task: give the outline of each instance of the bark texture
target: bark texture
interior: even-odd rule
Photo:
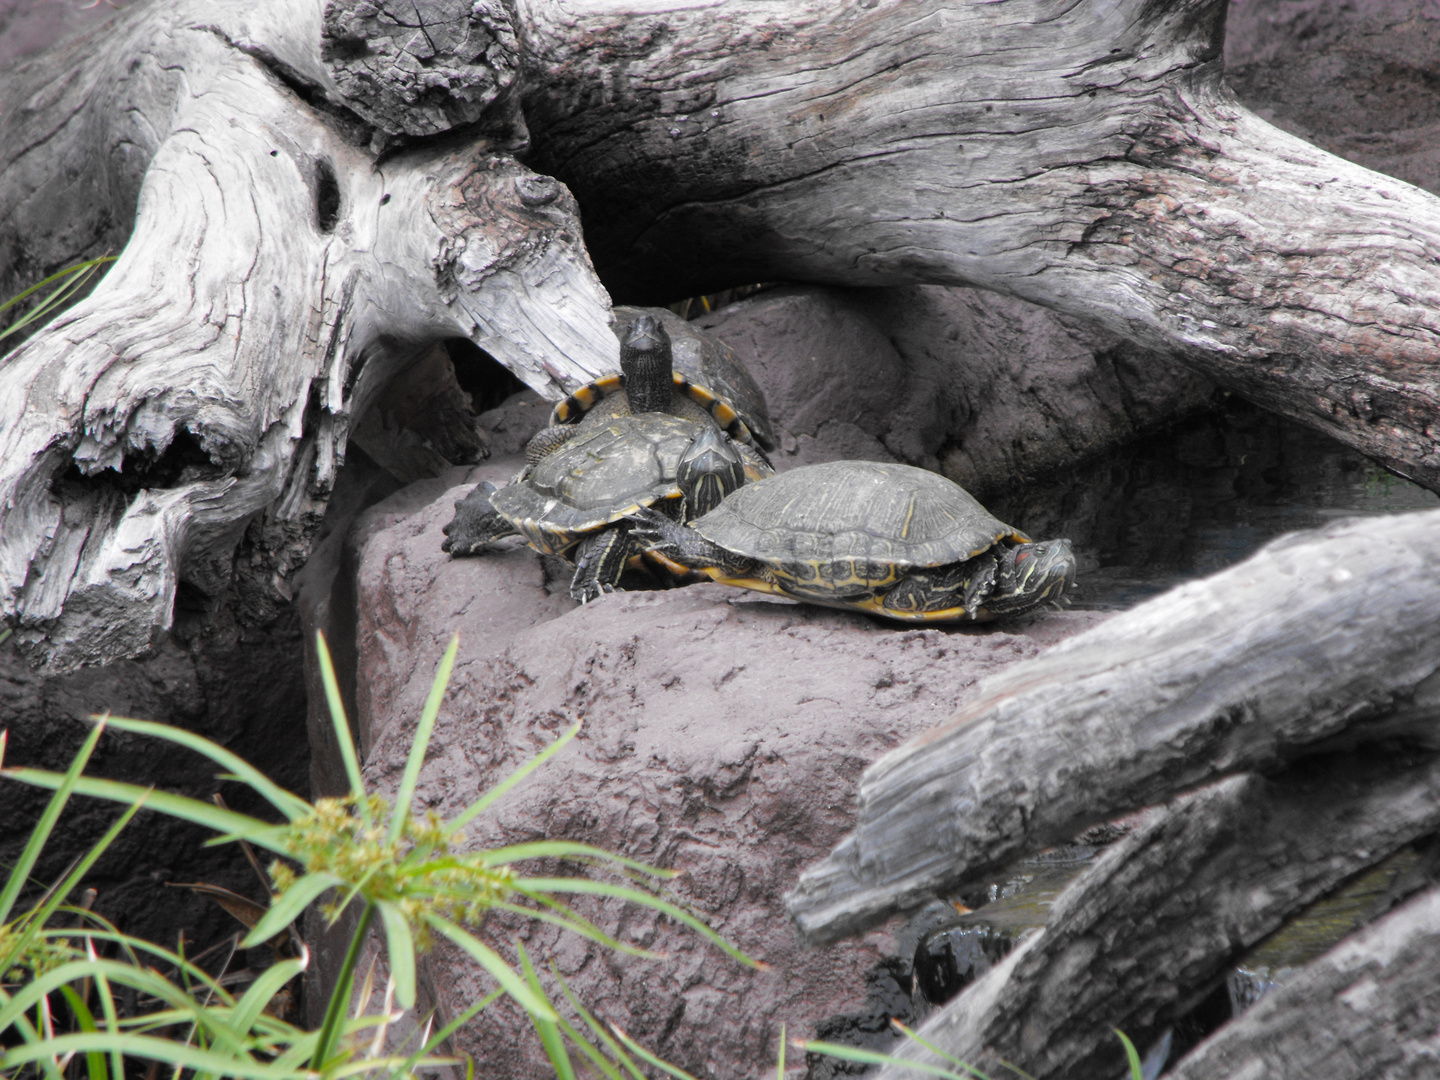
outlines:
[[[1269,781],[1253,776],[1235,777],[1180,800],[1106,852],[1056,899],[1044,928],[924,1024],[921,1035],[942,1049],[993,1076],[1008,1060],[1038,1078],[1120,1075],[1124,1057],[1111,1029],[1117,1027],[1143,1046],[1205,997],[1238,954],[1280,926],[1288,916],[1408,841],[1440,826],[1440,766],[1432,756],[1407,763],[1388,755],[1340,755]],[[935,1056],[903,1043],[899,1056],[942,1064]],[[889,1080],[911,1074],[896,1065],[880,1073]]]
[[[788,905],[802,935],[819,942],[861,929],[944,888],[955,888],[1018,855],[1066,839],[1089,824],[1141,807],[1229,772],[1274,769],[1340,737],[1359,743],[1404,732],[1434,741],[1440,714],[1440,608],[1440,511],[1345,523],[1281,539],[1229,571],[1179,587],[986,683],[980,696],[946,723],[877,761],[861,780],[858,826],[825,861],[803,873]]]

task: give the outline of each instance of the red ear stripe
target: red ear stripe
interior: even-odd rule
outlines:
[[[1032,552],[1026,551],[1017,554],[1015,561],[1017,564],[1022,561],[1031,556]]]

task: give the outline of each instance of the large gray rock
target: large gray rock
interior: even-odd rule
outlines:
[[[552,959],[583,1001],[647,1045],[699,1076],[729,1075],[773,1060],[781,1023],[806,1036],[824,1019],[862,1005],[867,971],[895,949],[886,931],[827,950],[801,950],[780,903],[801,868],[829,849],[854,823],[854,782],[865,765],[899,742],[945,718],[972,694],[975,681],[1101,620],[1101,614],[1050,611],[1000,627],[911,629],[714,585],[610,595],[579,608],[526,547],[456,561],[440,553],[441,528],[466,488],[462,484],[408,515],[397,513],[404,491],[366,512],[370,526],[355,568],[357,706],[369,777],[381,791],[393,792],[434,670],[452,632],[461,633],[460,655],[419,786],[424,802],[450,816],[581,718],[585,724],[577,741],[469,833],[477,845],[550,837],[583,840],[683,874],[667,891],[772,969],[748,971],[670,923],[634,906],[577,904],[613,935],[667,954],[661,961],[617,956],[544,928],[492,917],[484,929],[498,946],[519,935],[542,960]],[[499,1004],[458,1038],[486,1076],[547,1076],[529,1024]],[[454,1016],[487,985],[472,966],[443,948],[423,961],[424,996]],[[508,463],[494,461],[471,474],[503,473]]]
[[[772,290],[700,317],[696,322],[733,347],[751,367],[780,430],[781,451],[773,456],[777,468],[842,458],[899,461],[941,471],[982,498],[1035,475],[1093,457],[1209,403],[1214,385],[1172,362],[1079,321],[1018,300],[978,290],[935,286],[875,289],[794,287]]]

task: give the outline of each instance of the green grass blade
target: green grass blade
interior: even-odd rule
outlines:
[[[70,986],[64,986],[60,989],[67,1002],[78,1025],[83,1032],[96,1032],[98,1029],[91,1010],[75,989]],[[86,1063],[89,1080],[107,1080],[106,1071],[106,1054],[92,1051],[86,1054]]]
[[[912,1029],[897,1020],[892,1019],[891,1024],[904,1036],[939,1057],[973,1076],[978,1080],[990,1080],[986,1075],[953,1055],[941,1049],[921,1036]],[[1014,1067],[1005,1065],[1026,1080],[1034,1080]]]
[[[116,256],[103,256],[67,267],[49,276],[8,299],[0,303],[0,313],[20,302],[49,285],[66,278],[85,273],[104,263],[114,261]]]
[[[21,986],[0,1005],[0,1031],[4,1031],[29,1009],[35,1006],[42,998],[67,984],[103,975],[119,985],[132,987],[167,1004],[189,1018],[204,1015],[211,1032],[224,1041],[239,1047],[244,1042],[243,1035],[231,1028],[222,1011],[212,1009],[207,1013],[184,988],[177,986],[153,970],[111,960],[87,959],[69,961]],[[207,977],[207,985],[216,985]]]
[[[507,911],[550,924],[596,942],[606,948],[626,954],[648,959],[664,959],[665,955],[611,937],[586,919],[559,905],[561,913],[557,914],[543,909],[532,908],[506,902],[496,902],[491,905],[492,910]]]
[[[570,858],[622,866],[661,880],[668,880],[678,876],[679,871],[661,869],[585,843],[557,840],[545,840],[521,843],[477,853],[476,863],[486,868],[537,858]]]
[[[193,1069],[240,1080],[305,1080],[313,1075],[303,1070],[284,1069],[254,1060],[247,1055],[231,1055],[166,1038],[131,1033],[83,1032],[63,1035],[34,1044],[8,1048],[0,1062],[0,1069],[11,1068],[51,1056],[69,1053],[111,1052],[158,1061],[179,1069]]]
[[[39,1045],[44,1039],[22,1012],[17,1018],[13,1026],[19,1031],[24,1042],[28,1045]],[[40,1065],[49,1080],[63,1080],[63,1075],[51,1057],[47,1056],[41,1058]],[[0,987],[0,1007],[9,1005],[10,999]],[[5,1054],[0,1051],[0,1070],[5,1067]],[[6,1031],[4,1027],[0,1031]]]
[[[613,1056],[631,1075],[634,1080],[646,1080],[645,1076],[619,1043],[608,1033],[590,1011],[586,1009],[555,968],[552,961],[551,971],[567,1000],[580,1018]],[[608,1062],[597,1065],[615,1080],[619,1078],[619,1071]],[[583,1046],[578,1037],[571,1040]],[[594,1059],[599,1054],[589,1055]]]
[[[782,1029],[780,1035],[778,1051],[777,1074],[777,1080],[784,1080],[786,1044],[786,1025],[782,1022]]]
[[[135,803],[143,794],[147,798],[146,809],[157,811],[247,840],[256,845],[281,854],[288,853],[279,843],[284,828],[206,802],[117,781],[91,777],[79,777],[74,785],[74,792],[127,804]],[[58,789],[64,780],[64,776],[46,771],[23,767],[0,770],[0,775],[43,788]]]
[[[441,704],[452,673],[458,651],[459,637],[458,633],[453,636],[441,660],[420,718],[395,800],[390,830],[390,841],[399,841],[403,831],[405,820],[409,817],[414,794]]]
[[[339,1037],[343,1018],[350,1005],[356,962],[375,914],[374,904],[367,904],[360,917],[351,939],[340,971],[332,988],[325,1015],[318,1033],[310,1067],[317,1072],[323,1072]]]
[[[625,1046],[628,1050],[655,1068],[678,1080],[697,1080],[691,1074],[665,1061],[638,1044],[621,1029],[612,1023],[611,1028],[615,1035]]]
[[[556,893],[607,896],[635,902],[667,915],[690,928],[740,963],[761,970],[768,970],[767,965],[748,956],[698,918],[674,904],[635,888],[581,878],[529,878],[516,880],[511,883],[516,890],[529,895],[533,893]]]
[[[559,1080],[576,1080],[576,1075],[558,1023],[558,1015],[554,1013],[552,1005],[551,1012],[557,1018],[547,1020],[531,1012],[530,1018]],[[548,1000],[522,943],[517,938],[515,945],[520,959],[525,980],[534,994],[543,999]]]
[[[247,990],[230,1015],[230,1024],[236,1031],[249,1032],[263,1012],[265,1007],[282,988],[306,969],[306,962],[298,959],[289,959],[276,962],[264,971]]]
[[[1111,1028],[1121,1041],[1125,1052],[1132,1080],[1143,1080],[1143,1065],[1137,1049],[1129,1038],[1117,1028]]]
[[[184,747],[209,758],[228,772],[227,778],[242,782],[268,801],[288,820],[293,821],[313,810],[304,800],[276,784],[258,769],[228,749],[190,731],[156,722],[109,716],[108,722],[117,729],[158,738]]]
[[[0,926],[8,921],[16,900],[29,877],[39,856],[94,750],[103,731],[102,724],[96,726],[87,737],[65,773],[57,776],[58,781],[53,795],[10,874],[0,895]],[[15,769],[4,769],[0,775],[14,776]]]
[[[447,825],[444,831],[446,836],[453,835],[539,767],[565,747],[578,734],[583,722],[578,722],[553,743],[471,804]]]
[[[304,875],[294,882],[281,894],[273,899],[270,907],[241,943],[241,947],[248,948],[262,944],[274,937],[299,918],[306,908],[327,890],[344,884],[337,877],[316,873]]]
[[[392,903],[381,901],[378,905],[386,935],[387,951],[390,964],[390,972],[395,981],[396,1000],[402,1008],[408,1011],[415,1007],[416,995],[416,974],[415,945],[408,922],[404,914]]]
[[[952,1080],[973,1080],[973,1075],[964,1075],[936,1066],[874,1051],[820,1041],[806,1041],[796,1040],[795,1044],[799,1049],[858,1063],[868,1064],[891,1065]]]
[[[101,1004],[107,1030],[113,1033],[120,1031],[118,1012],[115,1005],[109,982],[102,973],[96,973],[96,991]],[[111,1050],[111,1076],[116,1080],[124,1080],[123,1058],[117,1051]],[[96,959],[92,945],[87,940],[87,952],[92,959]]]
[[[13,942],[13,948],[6,950],[13,955],[21,955],[34,938],[41,933],[49,919],[89,871],[93,865],[142,807],[145,800],[143,796],[128,807],[121,816],[94,845],[58,886],[51,890],[39,908],[28,914],[25,920],[25,931]]]
[[[370,825],[368,808],[365,804],[364,796],[365,790],[357,752],[347,718],[329,650],[323,633],[317,631],[317,653],[323,684],[338,747],[352,793],[357,799],[356,811],[366,823]]]
[[[432,915],[427,917],[427,924],[448,938],[480,963],[512,998],[532,1015],[553,1022],[558,1018],[549,1003],[542,997],[536,997],[525,983],[502,958],[477,938],[460,927],[438,917]]]
[[[491,1004],[505,994],[504,989],[496,989],[475,1003],[439,1031],[433,1033],[423,1046],[404,1062],[398,1071],[401,1076],[410,1074],[425,1055],[431,1054],[453,1034]]]
[[[61,283],[29,311],[21,315],[8,326],[0,330],[0,341],[18,332],[28,325],[53,313],[69,295],[87,280],[99,265],[113,261],[115,257],[107,255],[68,267],[46,278],[0,304],[0,313],[57,281]]]

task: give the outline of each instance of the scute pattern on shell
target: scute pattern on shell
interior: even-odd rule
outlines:
[[[680,495],[674,476],[679,460],[699,430],[694,423],[666,414],[642,414],[615,418],[581,433],[537,463],[521,477],[490,495],[491,505],[530,539],[533,533],[550,534],[549,550],[559,551],[580,534],[598,529],[643,506]]]
[[[1028,543],[1029,537],[994,518],[962,488],[940,475],[910,466],[878,462],[838,461],[779,474],[743,487],[693,526],[707,539],[731,551],[779,566],[857,562],[874,567],[876,579],[888,579],[894,567],[933,567],[966,560],[1006,538]]]

